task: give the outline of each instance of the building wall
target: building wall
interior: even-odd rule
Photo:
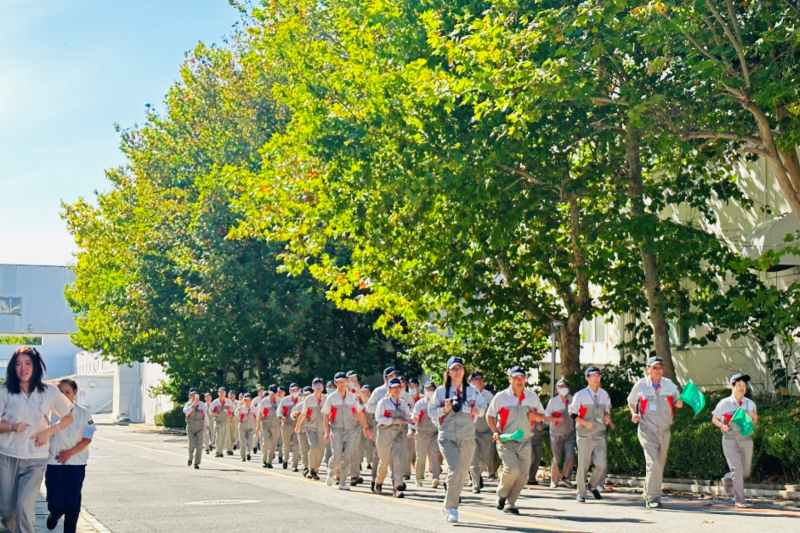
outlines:
[[[75,373],[75,356],[82,350],[71,343],[68,335],[58,335],[42,337],[42,346],[34,346],[41,354],[47,368],[46,379],[55,379],[71,375]],[[17,348],[23,345],[9,344],[4,344],[0,346],[0,373],[4,373],[9,359]]]

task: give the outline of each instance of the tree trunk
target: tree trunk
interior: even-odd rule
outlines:
[[[650,317],[654,332],[656,354],[663,360],[664,375],[674,381],[676,378],[669,338],[669,331],[664,310],[657,264],[654,252],[647,250],[643,242],[639,247],[645,279],[645,286]],[[626,157],[629,175],[628,195],[631,200],[631,208],[633,216],[640,216],[644,215],[642,172],[637,134],[629,126],[626,137]]]
[[[581,367],[580,362],[580,326],[583,316],[579,313],[572,313],[567,319],[565,325],[560,328],[558,336],[558,340],[561,364],[560,369],[562,377],[580,371]]]

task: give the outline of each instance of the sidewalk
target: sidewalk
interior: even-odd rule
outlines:
[[[93,516],[86,509],[82,508],[77,527],[77,533],[112,533],[104,526]],[[40,493],[35,505],[36,519],[35,533],[47,533],[46,520],[49,514],[47,509],[47,505],[44,494]],[[55,533],[63,533],[63,517],[53,531]]]

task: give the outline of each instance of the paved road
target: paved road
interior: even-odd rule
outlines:
[[[259,531],[314,531],[358,533],[468,531],[510,530],[531,533],[542,531],[625,532],[761,531],[795,533],[800,529],[800,506],[761,503],[751,510],[735,510],[729,502],[665,498],[665,510],[651,511],[644,508],[639,494],[618,492],[604,495],[603,501],[578,504],[570,491],[538,487],[525,490],[518,504],[522,514],[515,518],[493,508],[495,484],[489,484],[479,496],[465,490],[458,526],[446,524],[441,513],[442,489],[411,487],[405,500],[375,496],[362,486],[350,492],[342,492],[283,469],[261,469],[259,454],[245,464],[237,456],[218,459],[205,454],[200,471],[186,467],[186,437],[166,435],[150,427],[101,425],[92,445],[92,453],[84,489],[84,506],[113,533],[195,533],[202,532],[255,533]]]

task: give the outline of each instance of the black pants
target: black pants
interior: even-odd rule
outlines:
[[[57,519],[64,515],[64,533],[75,533],[81,507],[81,490],[85,475],[85,465],[48,465],[45,476],[45,482],[47,493],[48,510],[51,516]]]

